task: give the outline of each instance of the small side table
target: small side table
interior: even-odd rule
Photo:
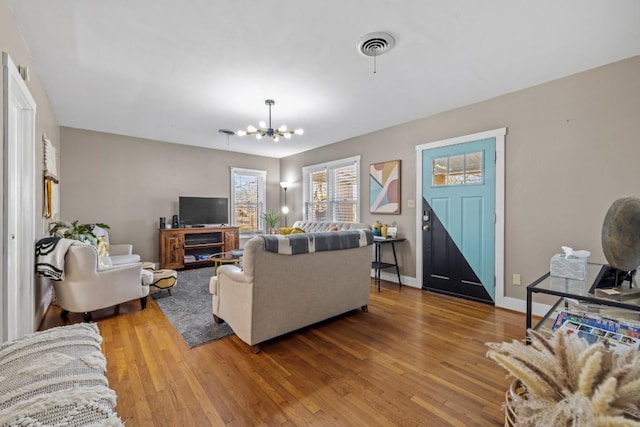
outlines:
[[[222,265],[227,264],[240,264],[242,261],[242,250],[233,250],[235,251],[217,253],[210,256],[210,261],[214,262],[214,271],[217,272],[217,268]]]
[[[395,242],[403,242],[407,240],[404,238],[386,238],[382,239],[374,238],[375,252],[375,257],[371,267],[376,271],[374,275],[378,292],[380,292],[381,270],[386,268],[395,267],[398,278],[399,289],[400,291],[402,285],[400,276],[395,247]],[[393,252],[394,263],[381,262],[381,247],[386,244],[390,244]]]

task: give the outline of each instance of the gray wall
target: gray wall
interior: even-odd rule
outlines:
[[[190,147],[72,129],[62,128],[62,213],[65,218],[86,221],[105,221],[113,226],[114,242],[131,242],[145,259],[157,260],[157,218],[175,213],[177,196],[188,192],[194,195],[228,195],[228,166],[267,169],[269,179],[269,209],[278,208],[282,194],[277,184],[281,179],[295,183],[288,189],[289,224],[302,216],[301,167],[360,154],[362,192],[361,221],[371,223],[377,219],[387,223],[395,221],[408,242],[399,246],[401,273],[409,279],[415,278],[415,208],[407,207],[407,200],[414,199],[420,207],[420,198],[416,193],[416,145],[506,126],[506,211],[505,272],[506,296],[525,299],[525,286],[511,285],[512,274],[521,274],[523,285],[529,283],[548,270],[549,258],[564,245],[592,251],[591,261],[604,262],[600,241],[600,230],[605,212],[617,197],[640,194],[636,176],[640,129],[640,56],[465,107],[351,139],[279,160]],[[368,164],[391,159],[402,159],[402,215],[372,215],[368,213]]]
[[[525,286],[548,270],[550,257],[564,245],[592,251],[591,262],[605,262],[600,241],[602,221],[608,208],[615,199],[625,196],[640,196],[638,165],[640,152],[640,56],[489,100],[282,159],[281,168],[283,179],[298,183],[287,192],[291,218],[300,218],[302,211],[301,167],[357,154],[362,154],[362,222],[373,223],[377,218],[383,222],[397,221],[403,234],[410,242],[399,246],[403,275],[415,278],[415,209],[407,206],[407,199],[414,199],[420,207],[420,196],[416,196],[416,145],[497,128],[506,127],[506,167],[505,296],[525,299]],[[391,159],[402,159],[402,213],[398,216],[368,214],[368,164]],[[513,273],[521,274],[523,286],[512,286]],[[384,108],[393,108],[392,102]]]
[[[48,229],[48,221],[43,218],[43,151],[42,135],[46,134],[55,146],[59,147],[59,130],[57,120],[54,114],[48,98],[28,50],[25,44],[20,30],[14,17],[9,0],[0,0],[0,51],[7,52],[15,64],[28,67],[30,71],[30,78],[27,85],[37,105],[36,118],[36,194],[36,218],[34,218],[36,229],[36,239],[45,236]],[[50,285],[48,280],[41,279],[36,277],[35,284],[36,314],[35,325],[39,325],[50,300]],[[2,151],[0,148],[0,188],[4,185],[2,181]],[[3,121],[3,105],[0,101],[0,121]],[[0,86],[0,100],[4,97],[2,84]],[[2,241],[2,229],[0,229],[0,241]],[[0,224],[2,213],[4,209],[0,209]],[[4,135],[4,122],[1,129]],[[0,247],[0,258],[2,250]]]
[[[230,167],[267,170],[267,209],[279,209],[278,193],[280,178],[279,163],[277,159],[162,142],[71,128],[61,127],[61,218],[68,220],[78,219],[82,223],[103,222],[111,226],[110,239],[112,243],[131,243],[143,260],[157,262],[159,258],[158,231],[159,217],[164,216],[170,222],[171,216],[178,213],[178,196],[230,197]]]

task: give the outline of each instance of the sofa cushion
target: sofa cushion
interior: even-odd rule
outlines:
[[[281,227],[279,230],[279,234],[284,235],[306,233],[303,229],[295,227]]]

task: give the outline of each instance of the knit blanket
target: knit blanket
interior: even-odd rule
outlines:
[[[64,280],[64,262],[67,251],[70,246],[76,245],[93,246],[76,240],[57,237],[46,237],[39,240],[36,244],[36,249],[35,253],[36,259],[36,273],[57,281]]]
[[[267,251],[280,254],[292,255],[324,251],[338,250],[354,248],[370,245],[373,243],[373,236],[371,230],[354,230],[334,232],[322,232],[287,235],[266,235],[262,236],[264,240],[264,249]]]
[[[115,392],[109,388],[106,376],[106,360],[101,351],[102,338],[96,323],[84,323],[54,328],[31,334],[0,346],[0,426],[107,426],[111,427],[122,426],[122,422],[115,412],[116,398]]]

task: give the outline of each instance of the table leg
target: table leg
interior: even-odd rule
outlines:
[[[377,291],[380,292],[380,288],[381,274],[380,262],[381,258],[381,245],[376,243],[375,248],[375,258],[376,264],[375,275],[375,279],[377,287]]]
[[[393,253],[395,266],[398,278],[399,290],[401,290],[401,285],[402,287],[401,280],[396,253],[395,247],[395,243],[393,242],[391,242],[392,249]]]

